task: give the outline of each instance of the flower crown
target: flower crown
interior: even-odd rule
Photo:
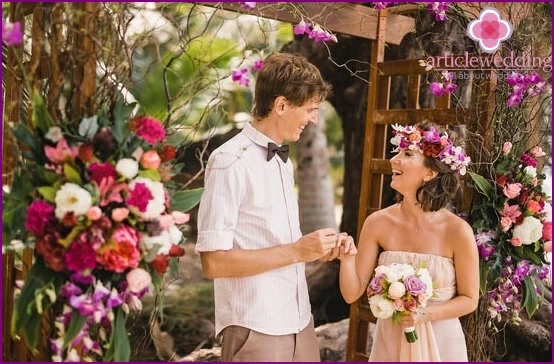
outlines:
[[[453,145],[446,132],[439,133],[433,126],[427,131],[415,126],[403,126],[396,124],[392,125],[394,136],[390,141],[396,148],[391,152],[396,153],[401,149],[418,150],[426,156],[433,157],[448,165],[460,175],[464,175],[470,162],[470,158],[461,147]]]

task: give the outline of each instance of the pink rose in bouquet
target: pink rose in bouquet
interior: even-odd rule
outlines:
[[[403,315],[416,312],[420,309],[427,307],[428,299],[433,296],[433,283],[428,270],[423,267],[416,268],[408,264],[403,264],[393,263],[389,265],[381,265],[376,268],[374,275],[369,284],[367,293],[371,311],[379,319],[385,319],[392,318],[393,322],[398,323]],[[415,327],[404,328],[405,335],[408,342],[413,343],[418,339]]]

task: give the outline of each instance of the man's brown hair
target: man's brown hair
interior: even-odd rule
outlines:
[[[254,106],[252,112],[253,117],[257,120],[267,117],[271,111],[276,98],[282,96],[286,98],[288,102],[295,106],[301,106],[307,102],[314,99],[320,101],[326,99],[332,87],[324,81],[318,69],[305,58],[299,55],[274,52],[265,59],[263,66],[257,77],[255,89]]]

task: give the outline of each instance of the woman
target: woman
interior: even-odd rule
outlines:
[[[459,189],[458,174],[465,174],[469,159],[460,147],[455,147],[446,133],[440,134],[430,123],[416,126],[394,126],[395,136],[390,140],[398,154],[391,159],[392,175],[391,187],[399,193],[399,203],[376,212],[366,218],[360,236],[357,250],[351,239],[345,240],[340,249],[340,290],[348,304],[354,302],[363,294],[376,266],[394,263],[405,263],[417,266],[425,262],[435,283],[435,297],[430,300],[426,308],[417,313],[404,316],[400,324],[393,324],[392,319],[378,320],[369,361],[468,361],[464,335],[458,318],[475,310],[478,302],[479,269],[477,249],[471,227],[462,219],[446,209]],[[409,343],[404,336],[403,327],[415,327],[419,338],[415,343]]]

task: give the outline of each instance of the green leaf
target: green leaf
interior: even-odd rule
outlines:
[[[202,194],[204,190],[202,187],[197,189],[187,190],[178,192],[171,196],[170,207],[170,211],[176,211],[185,212],[190,210],[196,206],[200,201]]]
[[[523,305],[527,312],[529,318],[531,318],[537,310],[539,305],[538,304],[538,296],[536,290],[535,285],[530,276],[526,276],[524,280],[523,291]]]
[[[49,128],[55,125],[54,121],[48,111],[41,95],[35,90],[33,93],[32,104],[32,123],[34,128],[40,130],[44,134],[48,133]]]
[[[64,338],[64,342],[63,346],[64,350],[71,342],[82,330],[86,322],[87,317],[79,314],[77,310],[73,310],[73,314]]]
[[[68,163],[64,163],[64,173],[69,182],[72,182],[76,184],[82,184],[82,181],[79,172],[72,166]]]
[[[54,203],[55,201],[56,192],[57,192],[55,188],[50,186],[43,186],[38,188],[38,192],[39,192],[41,196],[43,196],[46,201]]]
[[[55,292],[58,292],[64,280],[63,274],[52,271],[52,270],[46,267],[41,257],[36,256],[35,259],[20,295],[16,301],[13,314],[12,327],[12,334],[22,334],[28,344],[29,348],[33,349],[36,344],[36,341],[41,322],[42,315],[38,313],[35,301],[35,292],[44,288],[53,283]],[[51,305],[51,300],[45,295],[41,303],[42,307],[46,311]]]
[[[17,123],[14,127],[12,133],[17,141],[29,147],[31,154],[32,159],[38,162],[44,160],[44,154],[41,142],[27,126],[22,123]]]
[[[145,170],[141,170],[138,172],[138,176],[150,179],[154,181],[159,182],[161,179],[160,175],[158,171],[153,169],[147,169]]]
[[[113,339],[114,353],[114,361],[119,362],[125,362],[129,361],[131,351],[130,346],[129,338],[126,331],[125,324],[125,314],[120,307],[117,311],[116,316],[114,322],[114,335]]]
[[[493,190],[493,185],[481,175],[468,171],[468,172],[475,184],[476,188],[480,193],[484,195],[489,199],[491,199]]]
[[[179,276],[179,261],[178,257],[171,257],[169,263],[170,273],[170,277],[173,278],[178,278]]]

